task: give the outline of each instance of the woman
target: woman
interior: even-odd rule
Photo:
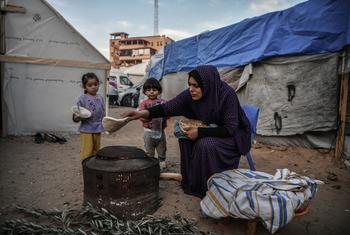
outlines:
[[[218,72],[216,68],[212,66],[199,66],[190,72],[188,81],[189,89],[182,92],[174,98],[163,104],[155,106],[143,111],[129,111],[123,115],[128,116],[130,121],[141,118],[148,119],[159,117],[182,116],[192,119],[200,120],[206,124],[216,124],[218,127],[210,128],[195,128],[187,129],[184,134],[190,139],[179,139],[179,143],[181,156],[181,168],[182,180],[181,185],[185,193],[196,196],[201,198],[205,196],[207,189],[207,180],[213,174],[238,167],[241,154],[246,154],[249,150],[251,145],[250,141],[249,122],[240,106],[239,101],[235,92],[228,84],[221,80]]]

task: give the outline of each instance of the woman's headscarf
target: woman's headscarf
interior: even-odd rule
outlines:
[[[165,116],[184,116],[188,118],[197,119],[202,121],[206,124],[215,124],[225,127],[231,136],[235,138],[240,153],[245,154],[250,149],[250,141],[249,122],[240,106],[238,98],[233,88],[232,88],[225,82],[221,80],[218,71],[214,66],[204,65],[194,69],[199,76],[195,78],[199,85],[202,91],[202,98],[198,100],[193,100],[188,89],[182,92],[171,100],[164,104],[164,108]]]
[[[202,98],[199,100],[191,102],[192,109],[197,118],[208,124],[214,123],[218,125],[224,125],[229,133],[236,139],[236,142],[239,149],[240,153],[245,154],[250,148],[250,139],[249,122],[244,112],[241,107],[237,96],[233,88],[229,86],[226,82],[222,81],[216,67],[208,65],[200,66],[194,69],[198,72],[201,80],[200,85],[202,92]],[[222,123],[224,119],[226,123]]]
[[[228,90],[233,88],[228,86],[225,82],[222,81],[216,67],[208,65],[205,65],[196,67],[194,70],[200,77],[201,81],[198,83],[198,77],[195,79],[200,86],[202,91],[202,95],[203,95],[201,99],[197,101],[193,101],[192,108],[202,121],[206,122],[208,124],[212,123],[216,123],[219,121],[220,113],[220,108],[226,95],[228,95]]]

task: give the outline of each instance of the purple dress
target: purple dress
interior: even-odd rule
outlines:
[[[79,129],[79,132],[84,133],[100,133],[104,132],[104,129],[102,125],[102,120],[105,115],[105,109],[104,100],[102,96],[98,94],[95,96],[91,96],[87,94],[84,94],[79,97],[77,104],[78,105],[87,109],[92,113],[91,117],[86,119],[82,119],[81,122]]]
[[[228,131],[231,137],[209,137],[199,138],[194,141],[183,139],[179,139],[179,143],[181,156],[181,173],[183,178],[181,184],[185,193],[196,196],[201,198],[205,196],[207,189],[207,180],[212,174],[231,169],[237,168],[239,164],[240,156],[248,152],[251,146],[249,128],[249,122],[240,106],[239,101],[235,92],[226,82],[222,81],[216,68],[212,66],[200,66],[195,69],[201,77],[202,89],[203,96],[200,100],[196,101],[192,99],[188,90],[184,91],[174,98],[163,105],[166,116],[184,116],[188,118],[200,120],[207,124],[211,124],[215,123],[219,126],[224,126]]]

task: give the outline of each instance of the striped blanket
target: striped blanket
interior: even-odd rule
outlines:
[[[271,175],[263,172],[253,171],[246,169],[234,169],[215,174],[208,180],[208,190],[206,195],[200,203],[203,214],[213,218],[221,218],[231,216],[235,218],[251,219],[260,218],[263,222],[264,226],[268,229],[270,233],[273,233],[291,221],[294,216],[294,211],[302,207],[305,202],[309,202],[315,195],[317,191],[317,184],[322,184],[322,181],[310,179],[309,177],[299,175],[286,169],[278,169],[275,175]]]

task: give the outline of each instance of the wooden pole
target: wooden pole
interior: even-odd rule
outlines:
[[[106,71],[105,70],[105,75],[104,79],[105,83],[105,94],[104,92],[105,96],[105,116],[109,116],[109,76],[108,76]]]
[[[339,126],[337,135],[335,152],[334,159],[337,164],[341,159],[343,153],[344,147],[345,125],[346,121],[347,105],[348,93],[348,89],[349,71],[345,72],[346,60],[346,53],[344,50],[342,57],[342,68],[340,83],[340,88],[339,109],[338,115],[339,119]]]
[[[77,68],[75,67],[93,69],[109,70],[111,66],[110,63],[93,63],[86,61],[67,60],[65,59],[44,58],[34,57],[24,56],[6,55],[0,55],[0,62],[19,63],[23,63],[41,65],[49,65],[66,67],[70,67]]]
[[[258,221],[259,220],[255,219],[253,220],[249,220],[247,223],[245,235],[255,235],[256,233]]]

